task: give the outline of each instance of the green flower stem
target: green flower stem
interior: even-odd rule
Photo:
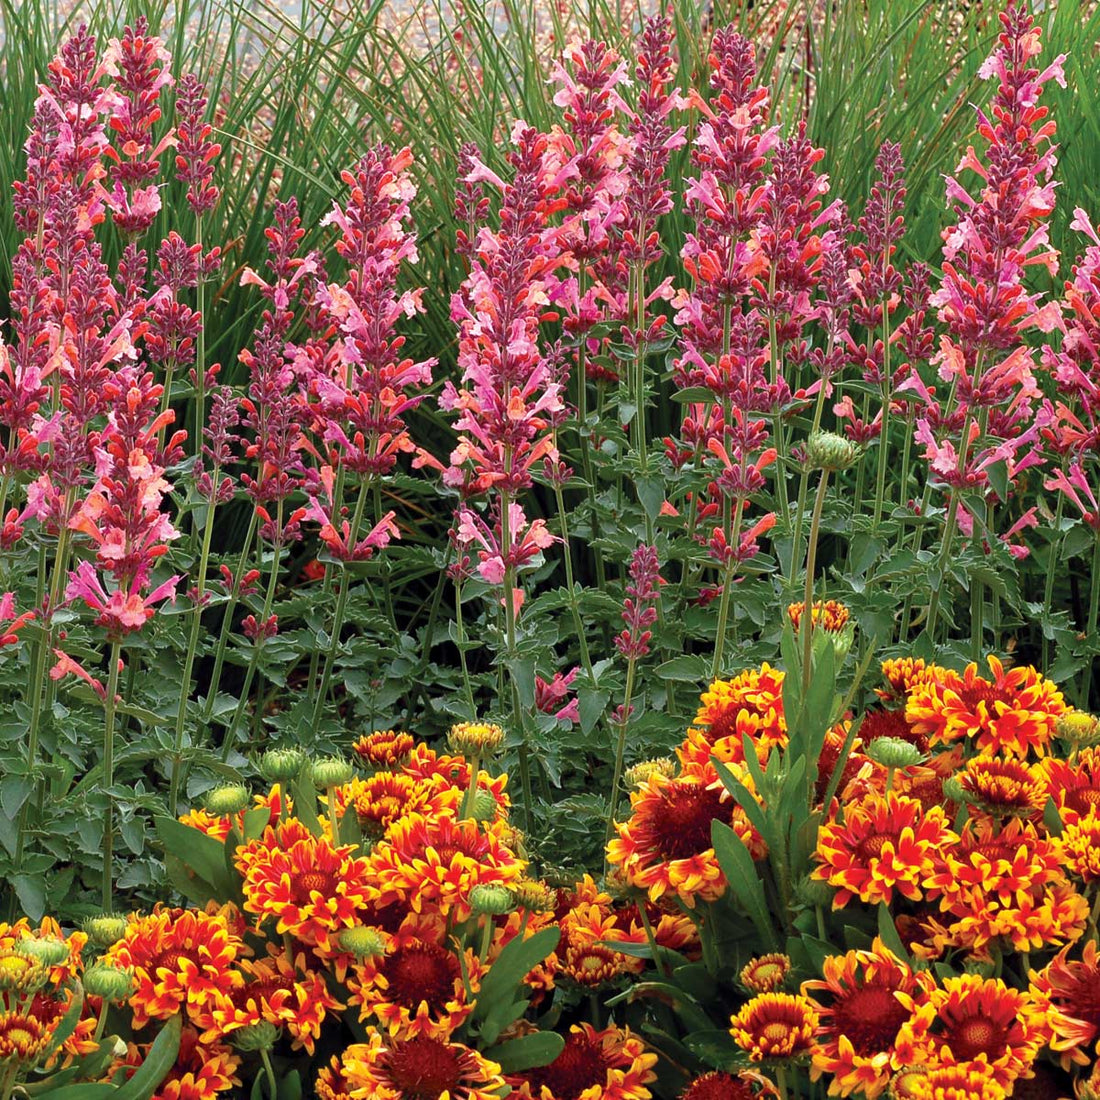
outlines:
[[[102,786],[106,799],[102,851],[102,905],[105,912],[113,912],[113,852],[114,830],[113,801],[110,790],[114,782],[114,741],[121,642],[117,639],[112,641],[110,651],[108,677],[104,707],[104,732],[102,762]]]
[[[737,499],[730,540],[728,546],[731,556],[725,568],[716,632],[714,653],[712,658],[711,679],[715,680],[719,678],[721,671],[733,585],[737,562],[734,552],[739,548],[744,501],[741,497]]]
[[[1100,612],[1100,583],[1096,582],[1100,574],[1100,532],[1097,532],[1093,550],[1090,575],[1091,585],[1090,600],[1087,624],[1088,637],[1093,639],[1097,637],[1098,619],[1098,612]],[[1087,711],[1089,708],[1095,661],[1090,655],[1085,671],[1079,703],[1080,708]]]
[[[891,414],[890,399],[893,382],[891,363],[890,304],[888,300],[881,301],[882,311],[883,373],[882,382],[882,418],[879,435],[879,451],[872,528],[872,534],[877,533],[883,509],[888,466],[888,432]],[[883,260],[884,269],[889,265],[888,251]]]
[[[343,513],[344,489],[346,468],[342,463],[337,472],[333,494],[332,513],[335,518]],[[311,647],[310,663],[305,687],[309,692],[315,689],[319,672],[322,650],[317,646]],[[320,607],[327,607],[332,593],[334,569],[326,567],[322,583],[322,590],[318,602]]]
[[[14,1059],[3,1070],[0,1079],[0,1100],[11,1100],[19,1069],[20,1064],[18,1060]]]
[[[329,823],[332,830],[333,846],[340,846],[340,837],[339,822],[336,810],[336,786],[331,786],[326,789],[326,807]]]
[[[479,952],[479,962],[483,965],[486,961],[492,940],[493,928],[493,920],[490,915],[486,914],[482,917],[484,922],[481,930],[481,934]]]
[[[226,733],[222,748],[222,760],[227,761],[235,739],[237,728],[242,718],[250,696],[251,686],[258,666],[259,658],[264,642],[263,636],[257,636],[253,643],[252,653],[236,708]],[[264,604],[258,625],[262,628],[270,616],[279,572],[280,556],[280,545],[275,541],[272,551],[272,562]],[[281,533],[283,524],[284,500],[278,500],[275,529],[276,537]]]
[[[780,1065],[776,1067],[776,1081],[781,1100],[788,1100],[789,1096],[787,1081],[786,1068]]]
[[[581,619],[574,586],[575,584],[570,545],[570,538],[561,485],[556,482],[554,487],[563,547],[563,558],[569,595],[569,604],[576,634],[579,644],[581,660],[589,679],[593,679],[593,669],[585,630]]]
[[[324,665],[319,686],[317,690],[312,718],[312,726],[316,729],[327,700],[333,670],[340,643],[340,637],[345,617],[350,581],[347,565],[342,567],[336,607],[334,612],[328,649],[325,654]],[[353,548],[357,539],[365,507],[367,495],[366,486],[361,485],[349,530],[348,547]]]
[[[778,501],[778,510],[782,518],[783,531],[790,522],[789,505],[786,482],[786,473],[783,465],[785,450],[785,434],[781,411],[777,409],[773,418],[773,434],[776,448],[779,458],[776,464],[776,486]],[[769,355],[771,367],[771,384],[777,385],[780,373],[779,350],[776,317],[771,312],[768,321],[769,345]],[[772,264],[769,276],[769,300],[774,301],[777,274],[776,266]]]
[[[626,734],[630,719],[630,710],[635,680],[636,658],[632,655],[628,659],[622,716],[618,726],[615,763],[612,786],[609,797],[609,807],[605,830],[605,848],[613,833],[623,771]],[[605,869],[607,865],[605,853]]]
[[[269,1093],[271,1100],[276,1100],[279,1094],[278,1084],[268,1049],[261,1047],[260,1055],[265,1071]]]
[[[207,725],[211,718],[218,693],[227,644],[235,610],[240,598],[240,590],[245,568],[251,553],[252,545],[258,523],[257,513],[254,509],[251,520],[238,561],[229,600],[226,605],[215,651],[214,667],[210,679],[210,686],[201,721]]]
[[[476,711],[465,646],[466,639],[462,606],[462,582],[456,576],[454,585],[455,595],[455,622],[463,684],[468,707],[468,719],[472,721],[476,719]]]
[[[480,758],[476,755],[469,761],[470,775],[470,782],[464,794],[460,809],[459,820],[465,820],[472,816],[478,785],[480,765]]]
[[[804,466],[800,477],[798,497],[793,521],[794,527],[790,559],[788,582],[793,590],[797,565],[801,560],[801,539],[805,507],[806,495],[808,490],[809,468]],[[823,414],[826,387],[822,385],[818,392],[810,434],[811,436],[819,431]],[[825,356],[831,354],[835,342],[831,336]]]
[[[1060,532],[1065,502],[1065,495],[1059,492],[1057,501],[1054,521],[1051,529],[1053,534],[1044,583],[1044,591],[1042,620],[1049,617],[1052,601],[1056,570],[1055,566],[1061,555],[1064,537]],[[1044,671],[1050,668],[1050,640],[1043,629],[1041,644],[1041,667]]]
[[[821,520],[828,482],[829,471],[823,468],[817,490],[807,548],[803,616],[801,624],[803,641],[802,698],[807,698],[812,672],[813,621],[812,617],[814,576]]]
[[[212,493],[207,505],[205,522],[194,606],[191,613],[192,619],[177,709],[170,782],[169,811],[174,818],[177,814],[179,790],[182,766],[182,753],[188,703],[203,611],[203,604],[212,538],[214,516],[216,508],[216,493]],[[214,466],[212,484],[217,488],[220,467]]]

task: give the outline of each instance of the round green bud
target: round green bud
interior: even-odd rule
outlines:
[[[312,777],[315,787],[319,790],[326,790],[343,785],[351,781],[355,774],[355,769],[351,762],[341,757],[334,756],[321,759],[312,764]]]
[[[132,974],[127,970],[102,962],[98,962],[85,970],[82,979],[85,991],[89,994],[117,1004],[125,1002],[133,992],[134,982]]]
[[[494,755],[504,746],[505,732],[500,726],[492,723],[464,722],[453,725],[448,736],[448,743],[452,751],[470,758],[482,758]]]
[[[269,782],[276,783],[285,783],[296,779],[305,765],[307,759],[305,753],[296,748],[279,748],[269,750],[263,754],[260,763],[260,771]]]
[[[640,787],[657,774],[669,779],[675,775],[676,767],[675,761],[669,758],[656,758],[639,762],[627,769],[626,774],[627,785],[633,787]]]
[[[805,447],[807,464],[810,468],[834,472],[838,472],[848,469],[857,461],[860,455],[860,449],[855,443],[841,435],[825,431],[815,431],[809,437]]]
[[[963,785],[959,776],[953,774],[942,782],[942,792],[945,800],[957,803],[971,803],[971,795]]]
[[[875,739],[865,750],[865,754],[876,763],[889,768],[903,768],[912,766],[921,762],[923,755],[916,746],[902,738],[883,736]]]
[[[0,992],[14,991],[27,996],[33,995],[45,986],[49,978],[49,971],[46,965],[40,960],[28,955],[18,953],[12,950],[0,950]]]
[[[1100,720],[1090,714],[1079,711],[1072,711],[1056,719],[1055,724],[1055,732],[1059,739],[1075,747],[1087,747],[1100,742]]]
[[[476,821],[484,823],[495,821],[500,805],[489,790],[479,789],[474,793],[471,817]]]
[[[231,1033],[230,1040],[237,1049],[244,1051],[254,1051],[269,1050],[279,1037],[279,1029],[268,1020],[261,1020],[253,1024],[248,1025]]]
[[[227,816],[241,812],[249,806],[251,798],[248,788],[242,784],[233,784],[215,788],[208,792],[205,798],[205,807],[208,812],[216,816]]]
[[[53,937],[28,937],[18,940],[14,946],[14,950],[19,954],[42,963],[46,967],[57,966],[67,961],[70,956],[70,949],[68,944],[63,940]]]
[[[810,907],[830,907],[837,891],[825,881],[806,876],[799,883],[796,890],[796,898],[802,905]]]
[[[512,911],[516,905],[516,896],[514,892],[506,887],[498,885],[481,884],[474,887],[471,891],[469,897],[469,904],[475,913],[492,916],[504,915]]]
[[[385,940],[383,936],[377,929],[367,926],[357,926],[342,930],[337,937],[337,941],[341,949],[351,953],[360,958],[364,958],[380,956],[385,953]]]
[[[82,929],[88,937],[89,941],[93,946],[103,948],[111,947],[126,935],[128,924],[126,917],[117,914],[103,913],[84,918],[82,925]]]
[[[555,891],[545,883],[537,880],[525,879],[517,882],[513,890],[516,908],[523,909],[531,913],[550,912],[554,910],[556,899]]]

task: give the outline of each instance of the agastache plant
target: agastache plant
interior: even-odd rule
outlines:
[[[943,280],[931,299],[945,328],[935,360],[940,379],[950,387],[943,404],[922,392],[931,410],[916,420],[916,437],[929,464],[931,484],[947,494],[947,513],[937,570],[944,573],[957,532],[992,531],[992,515],[1021,471],[1040,461],[1035,409],[1039,393],[1034,374],[1033,353],[1021,336],[1030,325],[1044,325],[1049,314],[1023,283],[1029,266],[1041,265],[1054,274],[1057,256],[1049,246],[1047,221],[1054,207],[1055,125],[1039,102],[1045,84],[1052,79],[1065,86],[1061,55],[1041,72],[1031,64],[1041,50],[1040,31],[1024,5],[1014,2],[1002,15],[998,47],[981,67],[980,76],[999,81],[989,112],[978,111],[978,135],[985,142],[984,158],[970,146],[956,170],[973,172],[981,182],[976,196],[951,176],[946,188],[957,222],[944,233]],[[972,642],[976,656],[982,645],[983,592],[981,582],[972,583]],[[926,629],[934,636],[940,605],[940,587],[933,588]]]

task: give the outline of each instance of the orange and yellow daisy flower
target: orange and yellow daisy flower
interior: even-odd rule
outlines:
[[[353,968],[348,980],[349,1003],[360,1006],[360,1018],[364,1023],[373,1020],[392,1037],[402,1039],[418,1035],[447,1038],[462,1025],[473,1010],[473,1002],[468,995],[479,991],[482,968],[475,953],[467,948],[463,955],[465,970],[453,951],[447,949],[431,929],[413,927],[395,935],[385,955],[367,958]]]
[[[999,829],[988,819],[971,819],[964,827],[958,844],[941,852],[934,870],[925,881],[928,899],[940,898],[940,908],[952,918],[946,926],[932,927],[937,947],[963,947],[979,958],[989,958],[989,944],[1001,940],[1022,951],[1064,943],[1079,936],[1089,915],[1086,902],[1065,879],[1055,842],[1039,834],[1035,826],[1016,817]]]
[[[198,807],[182,815],[179,819],[181,823],[197,829],[221,841],[226,840],[232,827],[236,826],[238,834],[243,833],[244,811],[233,815],[218,816]],[[292,811],[291,799],[283,793],[279,785],[275,784],[269,792],[253,795],[254,809],[267,809],[270,814],[268,824],[273,826]]]
[[[1029,816],[1042,811],[1047,799],[1043,774],[1039,768],[1022,760],[1000,758],[982,755],[968,760],[959,776],[959,783],[969,800],[984,812],[999,815],[1015,814]]]
[[[411,754],[416,745],[415,739],[408,732],[387,730],[361,736],[352,746],[353,751],[369,766],[377,769],[396,768]]]
[[[746,736],[751,739],[761,760],[765,760],[772,747],[787,745],[787,728],[783,712],[782,691],[784,673],[764,663],[760,668],[743,671],[729,681],[715,681],[701,697],[701,703],[694,722],[678,752],[682,766],[706,764],[713,755],[725,762],[744,762],[743,740]]]
[[[1058,1054],[1064,1067],[1068,1069],[1072,1065],[1086,1066],[1100,1055],[1100,954],[1095,941],[1088,940],[1078,961],[1067,959],[1069,948],[1065,948],[1039,973],[1032,972],[1031,991],[1036,999],[1049,1007],[1050,1048]]]
[[[1064,824],[1069,824],[1091,812],[1100,812],[1100,747],[1089,747],[1079,751],[1070,762],[1049,756],[1041,762],[1047,796],[1052,798]]]
[[[936,666],[928,666],[923,658],[904,657],[885,660],[881,665],[882,674],[888,685],[886,689],[876,689],[876,694],[886,702],[904,699],[915,686],[929,677],[934,676],[943,671]]]
[[[1094,810],[1086,816],[1080,817],[1066,825],[1061,835],[1051,841],[1063,866],[1071,873],[1085,883],[1094,883],[1100,880],[1100,811]]]
[[[488,1060],[476,1050],[441,1039],[420,1035],[405,1040],[394,1040],[373,1031],[367,1043],[351,1045],[343,1054],[341,1069],[351,1100],[420,1100],[448,1097],[452,1100],[499,1100],[499,1093],[506,1087],[499,1065]]]
[[[243,1083],[237,1073],[242,1061],[230,1048],[218,1043],[202,1043],[194,1029],[186,1026],[181,1033],[180,1046],[174,1065],[152,1095],[151,1100],[216,1100],[217,1095]],[[117,1064],[111,1078],[118,1082],[127,1081],[145,1061],[150,1044],[137,1045],[130,1043],[122,1060]]]
[[[0,1012],[0,1064],[6,1068],[11,1060],[26,1066],[33,1065],[51,1043],[55,1029],[46,1025],[32,1013],[15,1011]]]
[[[658,1056],[646,1051],[643,1042],[626,1029],[612,1026],[599,1031],[587,1023],[571,1026],[563,1051],[549,1065],[506,1078],[517,1100],[624,1100],[648,1100],[651,1094],[646,1086],[656,1078],[652,1070]]]
[[[459,820],[449,816],[429,817],[419,814],[412,814],[393,823],[382,841],[376,844],[366,861],[369,878],[376,888],[382,905],[395,901],[406,903],[416,913],[434,910],[457,921],[468,919],[471,914],[468,894],[477,885],[508,885],[522,877],[527,866],[501,841],[497,826],[484,826],[472,820]]]
[[[380,838],[393,822],[413,812],[430,812],[428,808],[439,789],[432,784],[401,773],[382,771],[366,779],[356,778],[335,790],[337,817],[341,819],[350,807],[356,815],[364,836],[370,839]]]
[[[712,901],[723,893],[727,885],[711,844],[711,826],[714,819],[726,822],[737,832],[756,859],[765,855],[763,842],[720,783],[712,765],[689,767],[680,775],[670,779],[657,772],[630,794],[631,816],[626,822],[615,825],[619,835],[608,842],[608,861],[620,867],[628,883],[647,892],[651,900],[656,901],[667,893],[674,893],[691,909],[700,901]]]
[[[232,991],[243,985],[245,979],[237,964],[246,951],[245,944],[231,927],[226,915],[157,907],[150,915],[133,917],[129,920],[126,935],[106,952],[105,962],[134,972],[135,988],[128,1002],[135,1028],[144,1027],[150,1019],[166,1020],[184,1008],[194,1025],[203,1031],[212,1025],[214,1011],[225,1006]]]
[[[803,983],[802,992],[810,997],[821,1020],[810,1072],[814,1080],[829,1074],[829,1094],[845,1097],[857,1093],[869,1100],[876,1100],[888,1086],[893,1072],[901,1067],[894,1054],[898,1030],[909,1017],[909,1011],[895,995],[900,992],[912,995],[920,990],[920,978],[876,938],[871,950],[853,950],[841,956],[830,956],[823,961],[823,979]]]
[[[786,954],[771,953],[756,957],[740,970],[739,979],[744,988],[754,994],[773,992],[781,988],[786,981],[791,971],[791,960]]]
[[[883,796],[873,794],[846,808],[844,822],[832,821],[820,827],[815,856],[819,863],[812,873],[814,878],[826,881],[838,889],[832,907],[841,908],[855,896],[870,904],[890,903],[896,892],[911,900],[920,900],[923,881],[932,871],[942,850],[959,839],[948,827],[945,814],[940,807],[925,808],[919,800],[891,793]]]
[[[718,1071],[713,1071],[704,1074],[697,1078],[680,1094],[678,1100],[778,1100],[779,1094],[772,1083],[759,1074],[752,1071],[744,1071],[736,1075]]]
[[[212,1012],[213,1024],[201,1037],[204,1043],[265,1020],[277,1026],[285,1026],[295,1048],[302,1048],[312,1054],[326,1016],[340,1010],[341,1004],[329,991],[323,975],[304,966],[297,970],[282,951],[262,960],[242,960],[239,965],[246,983],[231,991],[226,1001]]]
[[[1006,1091],[1019,1078],[1029,1076],[1038,1051],[1046,1043],[1049,1032],[1046,1013],[1032,995],[1008,987],[1003,981],[974,974],[945,979],[941,987],[931,987],[917,994],[898,993],[898,997],[911,1014],[899,1030],[895,1053],[901,1064],[939,1066],[983,1063],[991,1069],[992,1079]]]
[[[314,1088],[315,1094],[319,1100],[350,1100],[350,1085],[344,1073],[342,1060],[340,1056],[334,1056],[329,1065],[321,1068],[318,1072]]]
[[[817,600],[812,602],[811,621],[815,627],[821,626],[825,631],[832,633],[840,633],[850,620],[850,609],[839,601],[830,599],[825,601]],[[804,600],[787,605],[787,615],[797,633],[805,608]]]
[[[819,1018],[811,1002],[805,996],[780,993],[765,993],[752,998],[731,1019],[730,1033],[738,1046],[749,1054],[750,1060],[756,1063],[785,1061],[811,1055],[816,1046],[814,1036],[819,1024]]]
[[[360,923],[362,911],[377,894],[372,887],[366,860],[354,856],[354,845],[335,846],[328,837],[315,837],[295,820],[273,828],[269,827],[260,839],[237,848],[236,865],[243,877],[244,908],[264,920],[273,918],[278,934],[288,932],[306,944],[326,951],[333,950],[333,934]]]
[[[916,731],[927,734],[932,744],[944,744],[966,739],[982,753],[1024,758],[1031,753],[1044,757],[1054,735],[1056,720],[1067,711],[1062,692],[1032,668],[1016,668],[1006,672],[997,657],[990,656],[988,660],[993,676],[992,681],[979,676],[976,663],[968,665],[963,676],[945,669],[936,678],[927,678],[913,686],[908,698],[905,715]]]

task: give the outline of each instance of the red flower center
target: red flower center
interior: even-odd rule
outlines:
[[[1100,807],[1100,788],[1092,787],[1087,787],[1065,792],[1064,800],[1067,807],[1084,816],[1092,809]]]
[[[720,1072],[712,1072],[700,1077],[681,1094],[680,1100],[753,1100],[755,1094],[750,1084],[729,1074]]]
[[[452,954],[433,944],[414,942],[386,958],[381,970],[389,985],[389,992],[394,1002],[414,1010],[423,1002],[427,1002],[430,1008],[437,1009],[444,1007],[448,999],[454,996],[454,984],[460,973],[459,964]]]
[[[787,1023],[781,1022],[774,1022],[765,1025],[762,1029],[761,1036],[771,1044],[782,1043],[789,1037],[792,1028]]]
[[[174,973],[180,970],[180,960],[187,956],[184,951],[175,948],[160,952],[157,956],[150,967],[150,972],[155,976],[160,968],[164,968]]]
[[[1054,999],[1059,1008],[1074,1018],[1085,1022],[1100,1030],[1100,980],[1095,969],[1085,968],[1082,963],[1081,969],[1085,972],[1065,977],[1060,976],[1054,984]]]
[[[885,736],[898,738],[913,744],[922,752],[927,752],[929,747],[927,737],[914,731],[905,717],[904,709],[889,710],[884,708],[873,708],[866,713],[859,729],[859,736],[862,741],[864,753],[876,739]]]
[[[997,716],[996,710],[993,704],[999,701],[1007,702],[1011,701],[1008,695],[994,684],[977,677],[970,683],[962,685],[958,690],[958,694],[967,711],[976,713],[980,703],[986,703],[986,713],[993,717]]]
[[[534,1071],[527,1078],[530,1084],[530,1091],[533,1096],[540,1096],[542,1085],[548,1088],[555,1100],[575,1100],[587,1089],[605,1084],[610,1063],[601,1045],[582,1032],[570,1034],[562,1053],[550,1065]]]
[[[973,1016],[960,1021],[944,1036],[944,1040],[950,1048],[957,1059],[961,1061],[971,1061],[984,1052],[991,1062],[1003,1054],[1008,1044],[1008,1030],[1001,1024],[984,1016]]]
[[[403,1100],[437,1100],[446,1090],[454,1095],[468,1074],[463,1063],[463,1052],[440,1040],[421,1035],[408,1040],[396,1042],[380,1059],[380,1065],[390,1085]]]
[[[326,897],[332,896],[335,892],[334,888],[336,880],[335,876],[330,873],[317,870],[303,872],[298,878],[299,887],[307,896],[316,891]]]
[[[739,704],[731,704],[712,717],[707,727],[707,734],[710,741],[715,742],[728,737],[738,735],[737,724],[737,715],[743,707]]]
[[[691,858],[710,848],[711,824],[714,819],[723,817],[722,791],[708,788],[699,783],[679,783],[662,790],[660,799],[650,812],[649,828],[655,847],[662,858],[670,860]]]
[[[831,1007],[832,1020],[830,1030],[838,1037],[843,1035],[850,1041],[857,1055],[868,1056],[890,1050],[895,1042],[898,1031],[909,1014],[894,996],[893,988],[883,985],[867,985],[844,994]]]
[[[871,833],[858,844],[856,851],[862,860],[869,860],[880,856],[886,843],[896,841],[896,837],[892,834],[884,833]]]

